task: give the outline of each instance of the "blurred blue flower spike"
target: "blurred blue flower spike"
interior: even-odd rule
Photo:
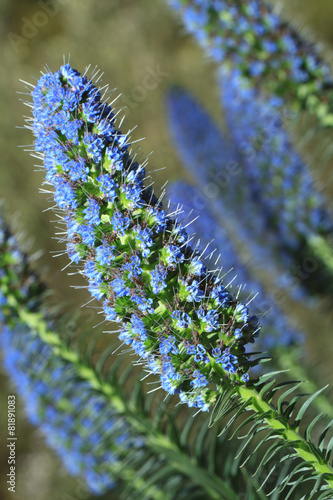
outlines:
[[[304,39],[303,34],[282,19],[277,13],[277,8],[262,0],[250,0],[246,2],[242,0],[168,0],[168,2],[180,16],[186,28],[197,40],[201,46],[219,65],[232,70],[236,70],[251,87],[260,89],[265,96],[274,96],[275,104],[280,107],[284,104],[297,111],[305,109],[316,116],[321,125],[327,127],[333,127],[333,84],[330,66],[324,61],[318,48]]]
[[[296,151],[283,125],[282,115],[276,111],[275,99],[262,99],[256,90],[248,86],[242,77],[236,72],[220,71],[220,84],[222,101],[233,142],[239,145],[242,158],[242,173],[246,185],[267,219],[267,225],[275,228],[279,235],[281,247],[285,247],[295,254],[301,253],[303,246],[315,240],[328,238],[333,235],[333,220],[325,205],[325,198],[317,191],[315,181],[308,167]]]
[[[39,338],[36,333],[23,326],[17,325],[14,329],[4,326],[0,338],[0,343],[3,353],[4,365],[24,403],[27,415],[32,424],[38,427],[44,436],[48,445],[55,451],[70,474],[82,477],[91,493],[102,494],[116,485],[115,472],[130,449],[144,444],[131,430],[125,420],[121,418],[113,408],[112,404],[94,390],[88,382],[81,379],[74,365],[55,355],[53,349]]]

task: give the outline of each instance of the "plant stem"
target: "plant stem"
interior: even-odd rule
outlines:
[[[264,415],[263,420],[270,429],[279,431],[281,438],[290,443],[299,457],[306,462],[311,463],[313,468],[319,475],[323,475],[326,482],[333,490],[333,468],[325,460],[312,443],[308,442],[296,431],[290,425],[277,411],[273,406],[264,401],[255,388],[251,387],[243,387],[239,386],[236,390],[240,398],[244,402],[248,401],[248,409],[253,410],[256,414],[260,413]]]

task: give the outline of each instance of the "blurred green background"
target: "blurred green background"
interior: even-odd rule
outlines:
[[[35,170],[34,161],[20,146],[32,144],[30,131],[22,129],[23,117],[30,112],[21,101],[25,96],[16,93],[25,91],[19,79],[33,83],[46,63],[53,72],[62,64],[63,58],[70,59],[72,66],[81,71],[88,65],[97,66],[104,72],[103,81],[124,95],[118,100],[118,107],[123,107],[126,117],[122,130],[138,127],[132,134],[133,139],[147,138],[141,145],[144,156],[153,151],[150,160],[150,170],[165,168],[153,174],[158,186],[181,175],[183,171],[169,138],[165,120],[164,95],[169,86],[175,83],[185,86],[200,100],[223,127],[223,117],[218,104],[218,92],[214,79],[214,66],[185,32],[181,25],[163,0],[53,0],[46,1],[0,0],[1,21],[0,124],[0,197],[5,203],[7,216],[29,241],[32,252],[45,250],[38,264],[45,280],[55,291],[55,302],[64,303],[66,311],[77,310],[87,299],[84,291],[73,293],[69,285],[77,282],[77,278],[67,276],[59,270],[67,264],[67,258],[52,259],[50,253],[60,249],[59,244],[53,239],[55,226],[49,220],[54,218],[51,212],[44,212],[51,205],[46,195],[38,194],[44,173]],[[56,499],[64,500],[89,498],[81,483],[66,474],[52,452],[43,445],[43,437],[29,425],[20,410],[17,423],[18,449],[17,499],[33,500]],[[319,382],[323,384],[332,379],[332,347],[330,323],[331,319],[325,308],[304,318],[303,310],[297,311],[299,322],[307,325],[309,360],[310,366],[321,365]],[[311,29],[315,39],[326,44],[328,58],[333,54],[333,2],[329,0],[289,0],[286,15]],[[3,373],[1,380],[1,407],[0,426],[1,442],[6,436],[6,407],[7,395],[13,393]],[[5,500],[11,497],[6,488],[7,450],[3,445],[0,452],[0,496]],[[148,74],[162,72],[155,88],[142,90]],[[97,323],[86,311],[83,323],[86,328]],[[109,493],[106,498],[117,498],[117,494]]]

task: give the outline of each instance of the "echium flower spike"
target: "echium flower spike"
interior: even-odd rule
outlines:
[[[305,109],[316,115],[321,124],[329,127],[333,126],[333,83],[329,65],[323,61],[317,48],[303,39],[294,28],[285,22],[273,11],[271,6],[262,0],[252,0],[245,2],[241,0],[168,0],[169,4],[177,11],[181,13],[183,21],[188,31],[197,39],[200,44],[219,64],[238,70],[249,86],[259,88],[268,95],[274,105],[286,103],[295,110]]]
[[[29,328],[17,325],[14,329],[5,326],[1,332],[0,343],[3,353],[4,365],[24,403],[27,415],[32,424],[38,427],[46,439],[47,444],[55,451],[70,474],[82,477],[92,493],[101,494],[114,487],[116,483],[115,472],[130,449],[143,446],[144,440],[136,437],[125,420],[119,417],[109,402],[95,391],[88,382],[79,378],[72,363],[67,362],[55,354],[51,346],[44,342]]]
[[[281,117],[269,100],[263,100],[255,89],[244,86],[243,81],[238,72],[221,71],[220,80],[222,102],[234,144],[241,144],[240,161],[242,168],[242,175],[253,197],[260,207],[267,220],[267,227],[275,228],[279,235],[281,245],[297,256],[301,256],[305,244],[315,252],[319,243],[329,253],[328,261],[333,261],[333,251],[328,241],[333,241],[333,219],[325,205],[325,198],[318,192],[314,179],[308,166],[296,151],[283,125]]]
[[[120,322],[122,326],[119,338],[133,349],[150,372],[159,374],[162,387],[171,394],[178,393],[182,402],[206,411],[217,396],[217,390],[210,383],[221,384],[225,378],[237,385],[248,382],[248,357],[245,353],[246,344],[253,341],[259,330],[257,318],[251,316],[247,305],[241,303],[226,290],[220,278],[206,269],[197,247],[191,248],[188,234],[183,226],[163,210],[161,203],[144,184],[145,168],[130,156],[128,138],[116,128],[113,110],[101,100],[100,92],[87,77],[66,65],[57,72],[44,74],[33,89],[33,119],[32,126],[35,137],[35,148],[44,162],[47,182],[52,186],[56,203],[67,225],[67,250],[72,261],[80,266],[82,274],[87,278],[91,295],[102,302],[107,320]],[[242,336],[236,339],[235,330],[242,331]]]

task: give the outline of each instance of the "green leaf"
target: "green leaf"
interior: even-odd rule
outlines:
[[[299,410],[295,418],[295,423],[300,423],[305,412],[308,408],[314,399],[330,385],[328,383],[326,386],[320,389],[315,393],[308,398],[307,401],[305,401]]]

